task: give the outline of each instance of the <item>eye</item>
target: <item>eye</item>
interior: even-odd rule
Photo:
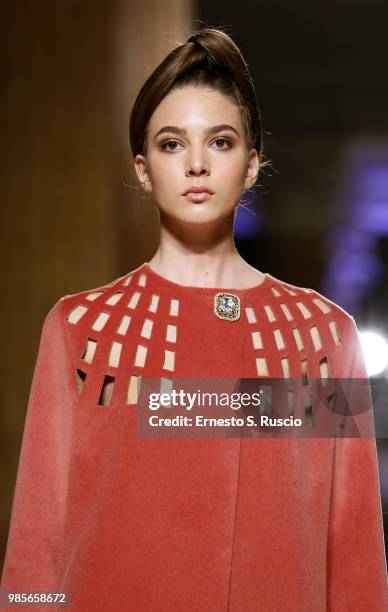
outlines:
[[[176,150],[177,150],[177,146],[173,146],[171,149],[169,145],[177,145],[181,144],[174,140],[168,140],[161,143],[160,148],[162,149],[160,150],[172,152]]]
[[[182,145],[178,141],[171,139],[165,141],[160,144],[160,150],[168,152],[173,152],[179,150],[179,146]],[[227,150],[232,148],[233,144],[228,138],[224,137],[219,137],[212,142],[217,144],[216,148],[219,150]]]
[[[225,149],[229,149],[233,146],[231,141],[228,139],[224,137],[218,137],[217,139],[212,142],[217,143],[221,143],[221,145],[225,145],[227,146],[223,146],[217,147],[219,146],[215,147],[218,148],[222,150]]]

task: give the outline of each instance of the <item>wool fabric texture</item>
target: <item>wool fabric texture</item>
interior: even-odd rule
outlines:
[[[193,439],[189,438],[149,439],[137,435],[137,386],[144,377],[299,378],[303,372],[310,377],[367,378],[366,369],[355,321],[346,311],[316,291],[292,285],[266,273],[261,283],[248,289],[189,287],[171,281],[155,272],[147,263],[103,286],[62,297],[54,305],[44,321],[27,410],[1,587],[4,592],[68,592],[71,612],[128,610],[138,612],[249,612],[253,611],[290,612],[388,612],[388,591],[375,437]],[[219,319],[214,312],[214,294],[224,291],[239,296],[242,307],[238,321]]]

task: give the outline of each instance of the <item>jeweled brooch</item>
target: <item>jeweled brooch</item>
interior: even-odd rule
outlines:
[[[217,317],[221,319],[232,321],[238,320],[240,317],[240,313],[241,309],[239,296],[231,293],[226,293],[222,292],[216,294],[214,298],[214,312]]]

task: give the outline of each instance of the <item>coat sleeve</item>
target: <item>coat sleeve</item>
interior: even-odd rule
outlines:
[[[356,421],[362,437],[335,438],[333,460],[333,477],[328,536],[327,566],[328,594],[327,612],[347,612],[353,610],[361,611],[388,612],[387,568],[385,554],[378,467],[377,461],[376,442],[374,435],[372,400],[369,381],[361,344],[354,318],[349,318],[349,331],[346,338],[351,356],[350,369],[345,375],[351,379],[360,379],[357,383],[351,382],[359,405],[361,397],[368,409],[361,412],[358,405],[356,411]]]
[[[78,396],[69,347],[67,343],[65,324],[62,313],[65,297],[59,300],[48,313],[43,324],[26,414],[9,530],[2,579],[1,590],[22,592],[55,591],[59,584],[68,484],[72,414]]]

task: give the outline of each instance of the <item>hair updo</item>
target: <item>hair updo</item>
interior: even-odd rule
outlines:
[[[188,85],[200,85],[207,86],[219,91],[231,99],[240,109],[245,131],[248,150],[255,148],[262,163],[262,128],[260,112],[257,104],[253,82],[246,63],[239,49],[230,36],[221,30],[211,27],[206,27],[191,35],[186,42],[173,49],[156,68],[141,87],[136,99],[130,116],[129,135],[133,155],[141,154],[146,156],[147,148],[147,133],[149,121],[154,111],[166,95],[172,90]]]

